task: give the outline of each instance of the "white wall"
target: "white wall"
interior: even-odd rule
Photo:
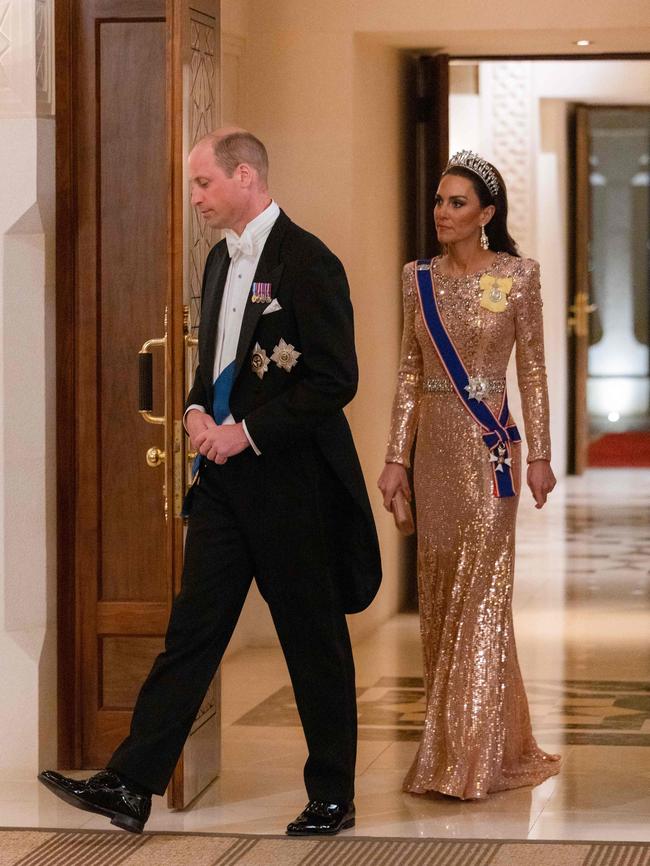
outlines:
[[[4,694],[0,706],[0,778],[32,778],[42,765],[56,761],[56,544],[54,286],[54,126],[52,99],[52,3],[25,2],[9,5],[2,23],[7,46],[1,58],[0,121],[0,352],[2,371],[0,386],[0,675]]]

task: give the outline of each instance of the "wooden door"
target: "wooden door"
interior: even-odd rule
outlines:
[[[411,252],[413,258],[430,258],[441,251],[436,236],[433,212],[435,196],[440,179],[449,157],[449,56],[444,54],[414,57],[410,89],[411,117],[409,138],[414,172],[412,198],[415,204],[415,212],[412,216],[415,230],[413,234],[415,245]]]
[[[184,155],[191,98],[195,100],[207,126],[218,124],[218,2],[192,2],[202,26],[212,31],[193,45],[189,5],[181,0],[62,0],[57,9],[57,174],[58,178],[57,281],[59,482],[60,766],[100,768],[128,731],[133,704],[163,640],[172,600],[180,582],[184,528],[178,511],[185,484],[185,443],[181,422],[187,375],[184,313],[191,280],[182,256],[189,240]],[[219,747],[218,693],[213,686],[200,714],[169,791],[174,806],[184,806],[217,774]],[[153,413],[165,422],[148,426],[139,414],[137,355],[144,341],[166,335],[165,346],[153,353]],[[210,238],[199,238],[194,246],[193,266],[200,273]],[[193,72],[201,92],[191,86]]]
[[[582,474],[586,468],[589,439],[587,400],[588,353],[589,345],[589,314],[596,308],[591,304],[590,253],[591,202],[590,172],[589,107],[580,105],[575,106],[571,118],[570,139],[572,143],[572,175],[573,182],[571,191],[572,213],[572,237],[570,263],[568,313],[570,377],[569,426],[570,434],[569,449],[569,471],[575,474]]]
[[[414,168],[409,174],[406,189],[407,236],[409,240],[408,257],[412,259],[430,258],[440,252],[434,221],[434,201],[440,178],[449,158],[449,56],[445,54],[412,56],[408,71],[407,146],[407,163]],[[417,548],[416,537],[402,539],[402,594],[400,610],[418,610],[417,573]]]

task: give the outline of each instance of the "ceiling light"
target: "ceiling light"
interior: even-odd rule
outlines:
[[[586,39],[579,39],[581,40],[577,40],[574,44],[580,47],[587,47],[592,45],[594,43],[590,40]]]

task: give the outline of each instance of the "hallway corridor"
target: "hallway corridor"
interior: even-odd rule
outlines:
[[[394,618],[356,648],[360,732],[357,791],[357,835],[403,837],[622,840],[650,841],[650,470],[599,469],[561,482],[545,510],[536,512],[527,491],[521,503],[514,607],[519,656],[528,691],[536,736],[543,748],[564,754],[563,772],[537,788],[499,793],[482,802],[459,802],[446,797],[405,795],[400,784],[416,748],[424,710],[417,616],[405,615]],[[250,649],[226,661],[223,671],[223,776],[184,813],[171,813],[158,797],[147,829],[279,834],[304,803],[301,770],[306,752],[280,650]],[[5,785],[0,796],[1,825],[107,829],[107,821],[66,807],[35,782]]]

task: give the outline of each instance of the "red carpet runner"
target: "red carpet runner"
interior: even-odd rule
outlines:
[[[650,467],[650,431],[632,431],[606,434],[590,443],[588,453],[588,466],[593,467]]]

